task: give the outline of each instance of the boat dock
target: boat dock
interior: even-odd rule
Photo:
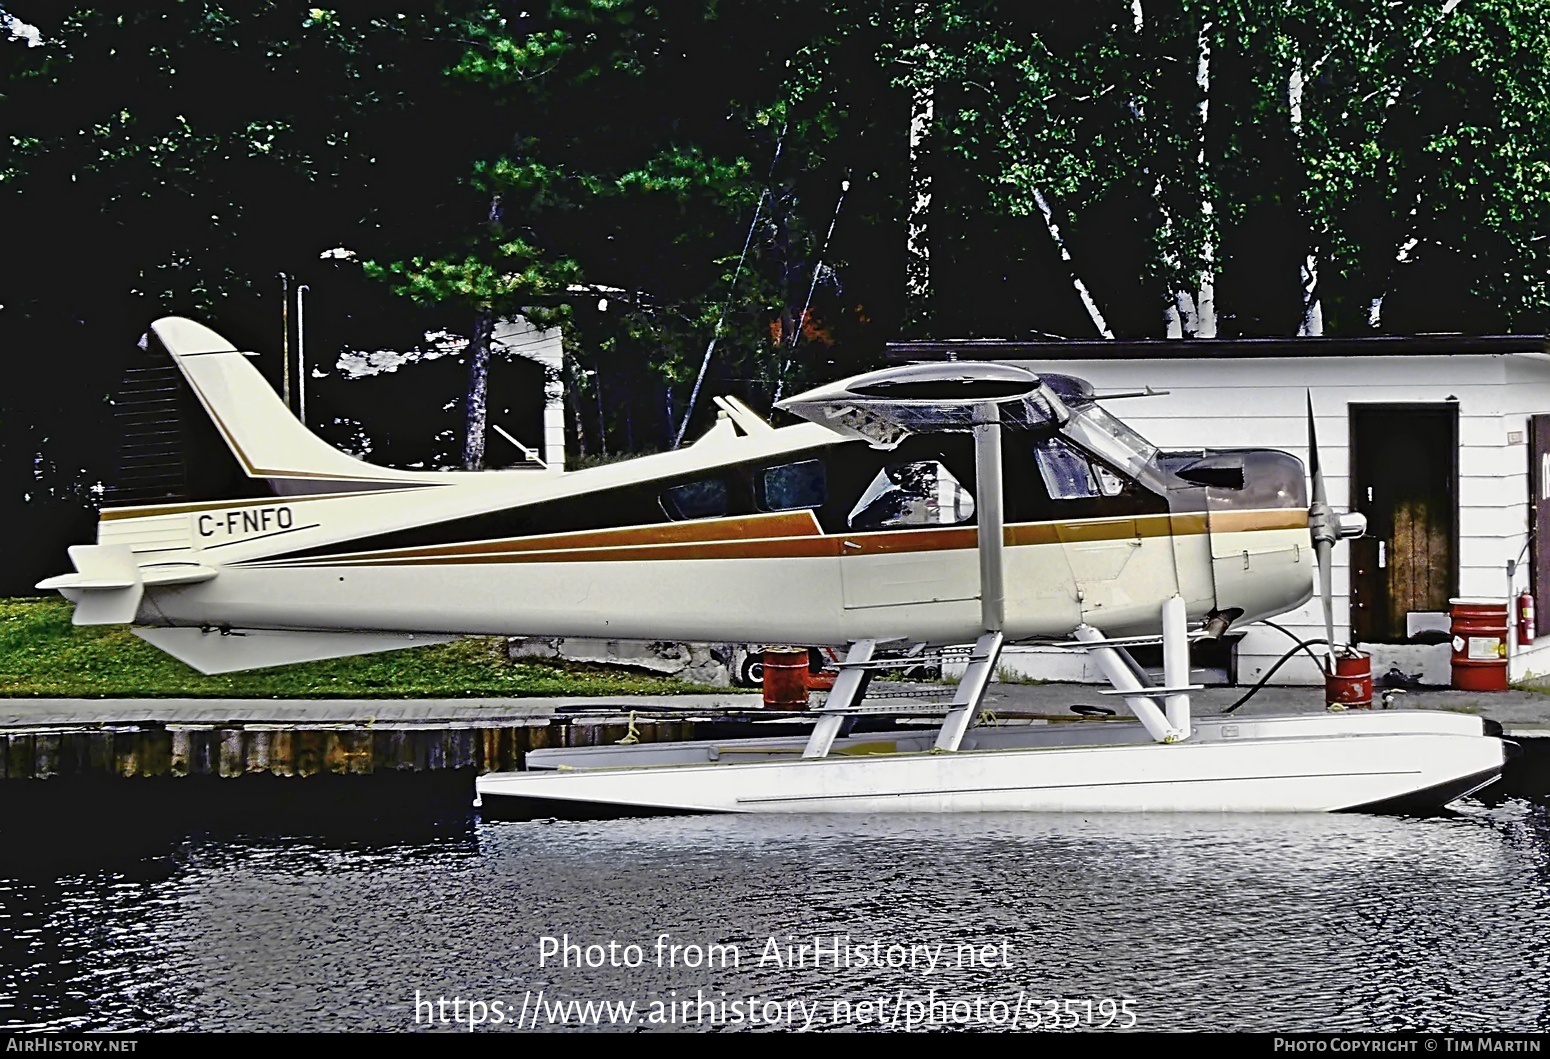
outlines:
[[[78,777],[296,776],[369,775],[381,772],[500,771],[520,769],[527,750],[548,747],[599,745],[633,737],[643,742],[696,738],[700,729],[763,710],[759,695],[730,694],[597,699],[327,699],[305,700],[204,699],[0,699],[0,780],[32,780]]]
[[[298,777],[470,771],[473,775],[520,769],[529,749],[715,738],[746,734],[755,722],[761,734],[788,734],[806,729],[801,714],[766,710],[760,693],[728,692],[724,694],[590,698],[479,699],[0,699],[0,780],[33,780],[215,776],[229,781],[258,775]],[[1530,748],[1535,771],[1550,774],[1550,693],[1522,690],[1487,693],[1424,689],[1390,696],[1393,707],[1452,710],[1485,716],[1503,725],[1503,734]],[[1070,684],[993,684],[985,708],[999,719],[1091,720],[1071,708],[1125,710],[1094,686]],[[1238,709],[1239,714],[1324,710],[1321,688],[1269,686]],[[1243,696],[1243,688],[1207,688],[1193,695],[1196,710],[1215,714]],[[945,701],[952,689],[945,685],[889,685],[880,688],[885,695]]]

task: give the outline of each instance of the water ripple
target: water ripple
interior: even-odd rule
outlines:
[[[415,1029],[417,997],[521,1001],[541,989],[550,1000],[680,1000],[693,997],[856,1004],[932,994],[945,1000],[1070,998],[1129,1002],[1140,1030],[1550,1030],[1550,952],[1540,941],[1550,905],[1550,806],[1512,798],[1491,807],[1472,802],[1451,817],[1253,816],[688,817],[594,822],[472,822],[401,842],[254,835],[185,837],[159,855],[52,875],[0,876],[0,1027],[88,1030]],[[838,939],[849,953],[938,955],[935,966],[844,965],[794,948]],[[640,945],[641,967],[586,966],[586,945]],[[582,966],[540,957],[542,938],[569,938]],[[710,946],[737,966],[706,965]]]

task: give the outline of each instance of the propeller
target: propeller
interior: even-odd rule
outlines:
[[[1312,504],[1310,508],[1310,526],[1316,558],[1329,658],[1328,672],[1334,672],[1334,657],[1335,647],[1332,594],[1332,550],[1335,537],[1330,524],[1330,510],[1328,506],[1324,481],[1319,458],[1311,388],[1307,394],[1309,464],[1312,483]]]
[[[1311,388],[1307,393],[1307,409],[1309,468],[1312,481],[1312,501],[1309,511],[1309,521],[1318,569],[1319,584],[1329,655],[1328,672],[1333,674],[1335,667],[1335,647],[1332,590],[1332,548],[1337,539],[1361,536],[1366,531],[1366,518],[1359,513],[1334,514],[1328,505],[1324,479],[1319,458]]]

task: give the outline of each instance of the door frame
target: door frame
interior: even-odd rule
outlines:
[[[1540,515],[1541,502],[1550,486],[1550,476],[1547,472],[1545,454],[1550,451],[1550,413],[1530,413],[1527,417],[1525,433],[1528,450],[1528,536],[1529,590],[1536,600],[1536,607],[1542,605],[1539,601],[1550,599],[1550,541],[1545,538],[1550,532],[1550,520],[1541,520]]]
[[[1378,401],[1347,402],[1348,449],[1347,454],[1348,511],[1366,511],[1360,492],[1366,476],[1359,476],[1361,456],[1358,435],[1358,420],[1363,413],[1448,412],[1449,438],[1446,470],[1449,505],[1448,529],[1451,545],[1451,567],[1448,572],[1450,597],[1457,596],[1461,573],[1460,506],[1460,402],[1456,398],[1429,402],[1403,401],[1390,402]],[[1357,640],[1357,608],[1354,559],[1348,550],[1347,557],[1348,583],[1348,626],[1353,643]],[[1354,540],[1349,543],[1353,549],[1357,545]]]

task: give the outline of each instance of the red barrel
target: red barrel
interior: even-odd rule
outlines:
[[[1370,656],[1351,647],[1334,657],[1334,672],[1326,672],[1326,704],[1331,707],[1352,708],[1371,708],[1373,691]]]
[[[1452,599],[1451,604],[1452,685],[1455,689],[1478,691],[1504,691],[1508,689],[1508,604],[1504,601],[1481,599]]]
[[[809,652],[806,647],[767,647],[763,655],[763,696],[765,709],[806,710],[809,704]]]

